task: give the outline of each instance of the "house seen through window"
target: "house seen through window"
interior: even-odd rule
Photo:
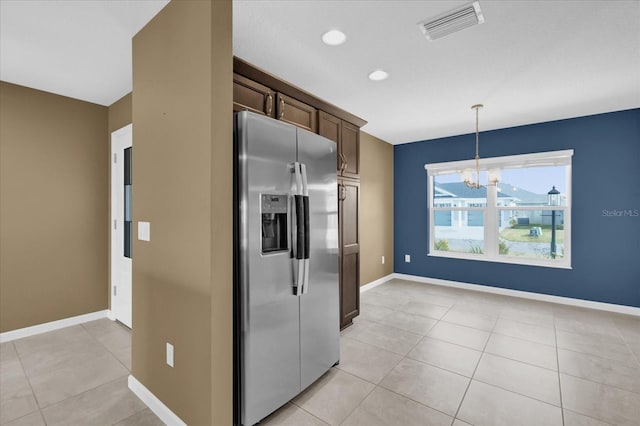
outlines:
[[[460,161],[425,165],[429,179],[429,255],[545,266],[570,267],[570,217],[571,161],[572,151],[551,152],[484,159],[480,160],[479,188],[467,186],[461,179],[462,170],[475,167],[475,162]],[[488,181],[489,171],[500,176],[497,183]]]

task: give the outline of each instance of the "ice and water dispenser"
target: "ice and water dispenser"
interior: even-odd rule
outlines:
[[[265,254],[288,250],[287,216],[288,204],[288,199],[287,195],[261,194],[261,203],[262,253]]]

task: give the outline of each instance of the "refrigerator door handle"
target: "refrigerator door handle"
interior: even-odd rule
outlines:
[[[296,230],[295,229],[296,242],[295,246],[296,248],[295,257],[297,260],[301,260],[305,258],[305,224],[304,201],[304,197],[300,195],[295,195],[294,198],[295,202]]]
[[[302,195],[294,195],[295,203],[296,229],[295,233],[296,237],[296,245],[295,261],[297,264],[297,278],[294,284],[294,294],[297,295],[304,293],[305,285],[305,268],[304,257],[305,253],[304,250],[305,246],[304,235],[305,231],[304,222],[304,199]]]
[[[302,166],[300,162],[295,162],[291,164],[292,170],[295,176],[296,184],[296,195],[304,195],[304,189],[306,185],[306,167],[304,173],[304,177],[303,177]],[[305,180],[303,185],[303,178]]]
[[[308,212],[305,215],[305,203],[308,211],[308,199],[306,203],[304,194],[306,189],[306,168],[299,162],[292,163],[292,171],[295,175],[296,187],[296,191],[294,198],[295,230],[292,230],[292,236],[295,236],[295,244],[292,245],[295,247],[294,260],[295,264],[293,270],[294,274],[293,295],[299,295],[305,293],[305,282],[308,281],[308,272],[306,272],[306,264],[305,259],[306,255],[306,228]]]
[[[304,294],[308,292],[309,284],[309,258],[310,248],[309,233],[310,229],[309,222],[309,196],[301,196],[303,207],[302,218],[304,227],[302,235],[297,235],[302,237],[302,247],[297,246],[302,249],[302,256],[300,261],[302,273],[300,275],[301,289],[300,294]]]
[[[306,165],[295,161],[292,166],[296,182],[296,194],[294,195],[295,205],[295,234],[296,239],[295,248],[295,261],[297,264],[297,272],[294,267],[294,276],[296,280],[294,283],[294,294],[299,295],[307,293],[309,284],[309,264],[310,242],[309,206],[308,183],[306,169]]]
[[[304,163],[300,163],[301,174],[302,178],[302,184],[304,219],[304,236],[303,234],[304,244],[303,269],[303,284],[301,294],[307,293],[309,289],[309,269],[310,247],[310,215],[309,202],[308,181],[307,177],[306,166]]]
[[[298,163],[300,167],[301,172],[302,186],[302,195],[309,197],[308,196],[308,185],[307,178],[306,165],[303,163]]]

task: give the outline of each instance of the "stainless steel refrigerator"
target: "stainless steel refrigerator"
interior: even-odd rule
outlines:
[[[255,424],[293,398],[339,361],[338,206],[336,167],[336,143],[318,135],[279,121],[243,110],[235,114],[234,149],[237,160],[235,170],[235,272],[234,276],[235,320],[235,423],[247,426]]]

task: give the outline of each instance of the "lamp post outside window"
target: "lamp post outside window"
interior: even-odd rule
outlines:
[[[552,209],[551,238],[551,258],[554,259],[556,258],[556,211]],[[548,206],[560,206],[560,192],[553,186],[551,190],[548,193]]]

